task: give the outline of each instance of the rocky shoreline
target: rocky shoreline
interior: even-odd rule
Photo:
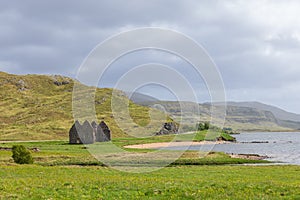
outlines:
[[[252,160],[263,160],[269,158],[268,156],[264,156],[256,154],[232,154],[228,153],[228,155],[232,158],[238,158]]]

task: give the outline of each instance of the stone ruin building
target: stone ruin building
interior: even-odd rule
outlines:
[[[165,123],[164,123],[162,128],[161,128],[159,132],[156,133],[156,135],[174,134],[178,134],[179,127],[178,124],[177,124],[174,122],[167,122]]]
[[[85,121],[82,125],[77,121],[75,121],[69,132],[69,143],[72,144],[91,144],[95,142],[102,142],[111,141],[111,133],[109,128],[103,120],[99,125],[94,121],[90,123],[91,122]]]

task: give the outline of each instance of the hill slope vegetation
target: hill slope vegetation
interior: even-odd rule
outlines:
[[[72,114],[72,96],[74,80],[70,78],[61,76],[31,75],[14,75],[0,72],[0,140],[42,140],[63,139],[67,140],[69,130],[74,122]],[[98,122],[104,120],[109,126],[112,132],[112,137],[118,137],[125,136],[126,130],[120,129],[117,125],[111,110],[111,101],[112,89],[102,88],[103,89],[88,87],[95,90],[95,106]],[[149,114],[150,110],[156,113],[161,114],[159,110],[154,110],[148,107],[141,106],[129,101],[129,108],[130,114],[137,126],[144,126],[148,124],[150,119]],[[128,100],[125,94],[118,90],[118,98],[122,100]],[[131,124],[125,128],[129,129],[133,128]],[[147,135],[152,133],[143,133]],[[161,125],[163,122],[159,122]]]

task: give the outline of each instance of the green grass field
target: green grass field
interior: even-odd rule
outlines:
[[[153,172],[145,173],[129,173],[120,171],[107,167],[90,155],[88,149],[82,145],[70,145],[66,141],[2,143],[0,147],[10,147],[15,144],[22,144],[29,148],[39,148],[40,152],[32,152],[35,161],[34,165],[18,165],[12,162],[11,151],[0,150],[0,199],[300,199],[300,166],[249,166],[235,165],[244,163],[266,162],[232,158],[223,153],[211,152],[203,158],[199,158],[199,152],[191,151],[184,152],[182,156],[172,164]],[[150,139],[136,138],[119,138],[112,142],[121,149],[123,145],[155,142],[164,140],[168,141],[170,136],[162,136]],[[155,150],[146,150],[124,149],[134,153],[148,153]],[[106,143],[95,144],[105,147]]]
[[[87,167],[77,167],[79,166],[68,167],[64,166],[46,167],[36,165],[22,166],[6,166],[0,165],[0,199],[300,199],[300,184],[299,175],[300,167],[292,166],[267,166],[261,167],[255,166],[185,166],[167,167],[155,172],[138,174],[127,173],[118,171],[104,167],[91,166]]]

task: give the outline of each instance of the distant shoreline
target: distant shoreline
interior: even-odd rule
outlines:
[[[278,133],[289,132],[300,132],[300,130],[238,130],[240,134],[241,133],[245,133],[260,132],[269,132],[273,133],[280,132]]]

